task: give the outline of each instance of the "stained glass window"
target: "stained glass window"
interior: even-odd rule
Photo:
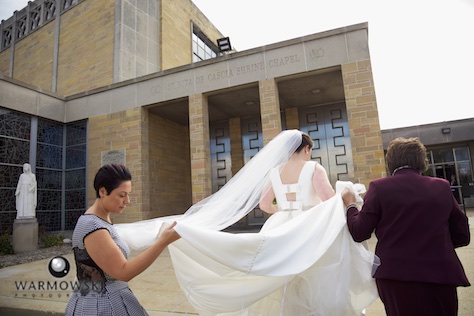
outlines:
[[[63,145],[63,131],[64,129],[63,124],[43,119],[38,119],[38,129],[37,140],[39,143],[43,143],[52,145],[61,146]]]
[[[19,177],[23,171],[22,167],[24,163],[34,163],[33,168],[38,183],[36,216],[41,230],[47,231],[64,230],[72,230],[78,218],[86,209],[87,122],[87,120],[65,124],[42,118],[38,118],[18,112],[0,108],[0,193],[2,197],[0,201],[0,233],[6,232],[11,233],[13,222],[16,217],[16,200],[14,195]],[[31,139],[36,143],[31,143],[30,138],[32,131],[38,131]],[[36,149],[35,153],[30,151]]]
[[[78,168],[85,167],[86,163],[86,147],[85,143],[80,145],[70,146],[66,148],[66,169]]]
[[[30,116],[10,110],[0,108],[0,193],[2,198],[0,200],[0,232],[6,232],[11,233],[13,222],[16,217],[16,203],[15,192],[19,177],[23,171],[23,164],[29,162],[31,121]]]
[[[21,165],[29,161],[29,152],[30,142],[22,140],[0,137],[0,161],[7,164],[14,164]]]
[[[78,217],[83,214],[87,206],[86,195],[86,177],[87,143],[87,121],[79,121],[77,122],[69,123],[66,127],[66,150],[65,183],[65,229],[70,230],[74,229]]]
[[[3,109],[0,109],[0,137],[11,137],[30,141],[31,120],[30,116],[12,111]]]

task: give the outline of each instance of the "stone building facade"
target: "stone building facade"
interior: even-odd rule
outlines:
[[[74,64],[69,73],[72,84],[67,84],[66,72],[60,69],[68,64],[58,59],[57,71],[47,80],[43,70],[27,78],[18,76],[20,68],[6,74],[5,60],[11,47],[1,51],[0,108],[3,117],[31,117],[36,129],[44,130],[45,121],[64,126],[63,166],[57,167],[61,205],[57,211],[62,223],[48,226],[51,230],[71,230],[75,220],[96,197],[90,184],[97,169],[106,161],[117,159],[129,167],[133,176],[132,203],[123,214],[114,217],[114,222],[126,222],[182,213],[191,205],[218,190],[263,146],[284,129],[297,128],[309,133],[315,141],[312,157],[325,167],[333,184],[338,180],[349,180],[367,184],[373,179],[385,176],[384,154],[368,45],[368,25],[364,23],[332,30],[245,51],[222,54],[214,58],[192,63],[192,21],[206,19],[191,2],[183,1],[156,1],[161,9],[159,17],[162,39],[160,63],[142,76],[136,72],[122,77],[121,61],[114,58],[111,67],[107,56],[122,56],[115,39],[106,53],[97,64],[101,70],[79,62],[89,54],[80,52],[69,56]],[[32,138],[23,155],[40,162],[36,169],[50,171],[42,163],[43,151],[37,151],[43,144]],[[7,160],[6,150],[0,153],[0,166],[9,174],[16,174],[16,166],[25,162]],[[94,14],[98,2],[83,0],[76,5],[77,14]],[[237,225],[260,225],[265,219],[263,213],[257,209]],[[68,141],[77,129],[85,140],[77,151],[67,150]],[[199,24],[199,32],[212,39],[221,36],[208,21]],[[83,208],[67,208],[68,191],[74,191]],[[6,130],[0,130],[0,139],[12,149],[14,143]],[[84,165],[67,169],[67,162],[83,155]],[[82,171],[78,185],[72,189],[65,184]],[[177,27],[171,34],[163,31],[172,28],[171,21],[188,26],[188,30]],[[2,218],[8,218],[7,204],[0,211]],[[59,74],[54,89],[51,83],[55,73]],[[8,177],[4,177],[4,186],[8,192]],[[14,44],[15,52],[22,41]],[[127,1],[110,1],[115,4]]]
[[[224,37],[190,0],[104,0],[100,1],[82,0],[37,0],[29,2],[28,6],[17,12],[9,19],[1,23],[0,68],[0,73],[4,75],[52,92],[67,96],[156,72],[192,63],[192,36],[197,33],[217,53],[216,39]]]

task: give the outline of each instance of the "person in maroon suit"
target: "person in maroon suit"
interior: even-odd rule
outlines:
[[[356,242],[361,242],[370,238],[374,229],[377,240],[375,252],[382,262],[374,274],[380,297],[388,316],[457,315],[458,307],[457,286],[471,286],[454,248],[469,245],[470,239],[468,219],[452,195],[449,182],[445,179],[423,176],[422,172],[427,170],[428,164],[425,146],[416,138],[395,138],[388,146],[386,157],[387,166],[391,176],[372,181],[365,196],[362,208],[358,210],[354,193],[346,189],[341,195],[347,210],[347,223],[349,231]]]

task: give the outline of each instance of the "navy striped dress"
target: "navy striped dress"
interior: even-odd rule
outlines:
[[[66,315],[82,315],[86,316],[97,315],[117,316],[128,315],[148,315],[129,288],[126,282],[115,279],[106,273],[96,265],[85,249],[84,240],[89,234],[99,229],[106,229],[127,259],[130,253],[128,245],[120,238],[112,224],[92,214],[84,214],[79,218],[73,233],[72,242],[76,265],[78,283],[71,296],[66,309]]]

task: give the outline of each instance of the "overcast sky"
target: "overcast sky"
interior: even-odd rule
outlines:
[[[286,1],[264,0],[195,0],[193,1],[224,35],[230,37],[232,46],[239,51],[363,22],[368,22],[369,32],[369,43],[381,128],[386,129],[468,118],[474,118],[474,34],[474,0],[402,0],[394,1],[372,0],[298,0]],[[27,5],[28,0],[0,0],[0,19],[7,19],[12,15],[14,10],[19,10]]]

